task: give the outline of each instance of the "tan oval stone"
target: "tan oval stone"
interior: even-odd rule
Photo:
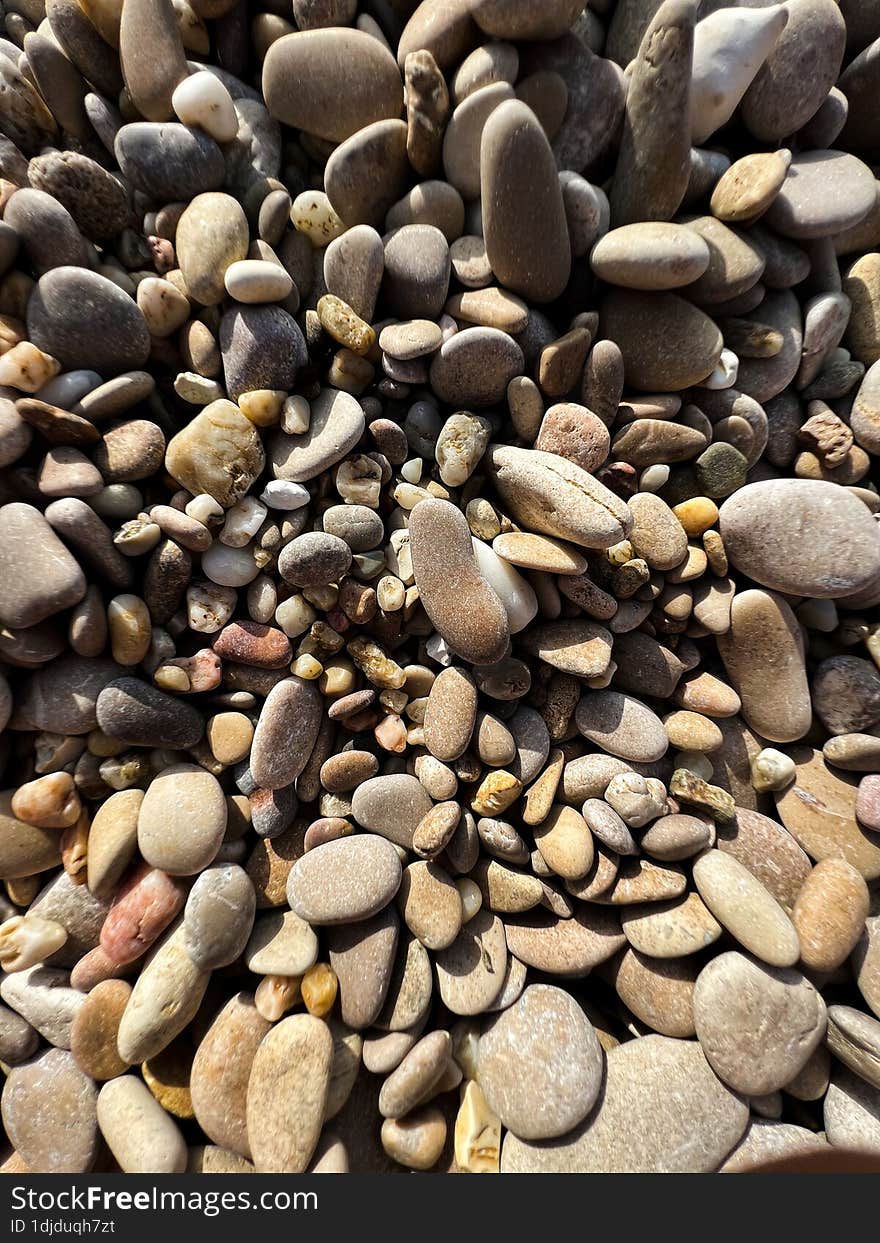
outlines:
[[[859,872],[843,859],[828,858],[819,862],[806,879],[798,895],[792,914],[792,919],[800,940],[801,958],[806,967],[819,971],[831,971],[842,964],[857,944],[870,910],[870,897],[867,886]]]
[[[593,863],[594,845],[590,830],[583,816],[573,808],[560,804],[555,804],[543,822],[534,829],[535,842],[542,857],[552,871],[566,880],[578,880],[588,873]]]
[[[615,965],[612,980],[618,996],[639,1020],[661,1035],[686,1039],[695,1034],[693,1015],[693,993],[699,967],[689,960],[654,959],[629,947]]]
[[[307,1014],[299,1014],[281,1021],[265,1037],[255,1054],[247,1091],[247,1132],[254,1163],[258,1171],[274,1173],[303,1173],[307,1168],[318,1142],[323,1121],[333,1057],[333,1040],[326,1023]]]
[[[785,1086],[801,1070],[825,1034],[826,1010],[821,996],[805,977],[793,969],[767,966],[737,952],[727,952],[715,958],[703,968],[697,980],[694,998],[694,1014],[698,1039],[709,1062],[720,1078],[734,1090],[749,1095],[763,1095]]]
[[[693,878],[702,899],[711,912],[741,945],[772,966],[789,967],[798,961],[800,950],[798,937],[793,924],[780,905],[765,887],[750,871],[731,855],[718,850],[709,850],[696,861],[693,868]]]
[[[803,737],[810,728],[812,713],[802,633],[788,602],[775,593],[757,590],[747,590],[734,596],[730,612],[730,631],[717,635],[717,644],[728,675],[742,702],[742,714],[750,726],[763,737],[774,742],[791,742]],[[767,694],[768,685],[774,686],[774,694]]]
[[[247,1089],[253,1061],[258,1047],[272,1025],[257,1012],[251,993],[240,992],[234,995],[220,1011],[200,1042],[193,1061],[190,1079],[190,1088],[194,1113],[201,1128],[215,1143],[244,1157],[251,1157],[246,1124],[246,1107]]]

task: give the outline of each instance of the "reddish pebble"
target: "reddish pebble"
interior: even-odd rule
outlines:
[[[219,656],[209,648],[201,649],[192,656],[168,659],[165,664],[180,668],[186,673],[190,683],[190,693],[198,693],[215,689],[220,684],[222,673],[222,665]]]
[[[100,946],[111,961],[121,964],[132,962],[144,953],[181,910],[187,897],[188,887],[184,882],[142,862],[121,887],[102,926],[100,937]]]
[[[234,621],[223,628],[213,644],[214,652],[222,658],[238,663],[265,669],[279,669],[290,663],[292,657],[291,642],[281,630],[264,624],[248,620]]]
[[[71,972],[70,979],[70,986],[84,993],[90,992],[96,985],[106,980],[119,978],[131,974],[135,967],[129,963],[119,963],[109,958],[101,946],[97,945],[89,951],[76,963]]]
[[[340,817],[322,817],[311,823],[307,829],[304,838],[304,850],[308,851],[327,842],[349,835],[354,832],[354,826],[348,821]]]

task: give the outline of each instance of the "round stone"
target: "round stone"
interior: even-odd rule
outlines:
[[[184,916],[185,940],[188,954],[197,967],[212,970],[229,965],[243,952],[252,928],[256,903],[254,887],[246,872],[236,864],[223,863],[208,867],[200,874],[187,899]]]
[[[364,782],[355,790],[352,800],[352,813],[357,823],[372,833],[380,835],[403,849],[411,849],[414,831],[432,806],[431,799],[415,776],[404,773],[387,773]]]
[[[845,597],[864,588],[880,576],[880,540],[868,508],[839,485],[821,481],[794,479],[775,479],[748,484],[726,500],[720,509],[720,530],[728,556],[737,569],[764,586],[792,595],[825,598]]]
[[[801,1070],[824,1036],[827,1010],[819,993],[804,976],[794,970],[763,965],[735,951],[717,956],[703,968],[697,980],[694,996],[694,1016],[698,1040],[715,1073],[733,1090],[748,1095],[763,1095],[783,1087]]]
[[[397,118],[402,110],[403,96],[401,76],[393,57],[383,42],[360,30],[336,27],[303,31],[286,35],[271,44],[263,65],[263,90],[267,107],[271,115],[285,124],[337,144],[374,121]],[[340,82],[345,82],[344,96],[339,91]]]
[[[390,842],[374,834],[363,834],[328,842],[308,852],[295,862],[287,882],[287,897],[293,911],[302,919],[314,924],[343,924],[367,919],[386,907],[400,887],[402,871],[397,851]]]
[[[719,361],[723,344],[721,333],[712,320],[700,310],[684,299],[670,293],[643,293],[617,289],[607,294],[602,304],[600,318],[603,335],[616,342],[622,352],[627,383],[647,391],[673,392],[698,384],[710,375]]]
[[[561,988],[534,983],[486,1029],[480,1040],[478,1056],[478,1078],[487,1101],[506,1128],[522,1139],[550,1139],[566,1134],[585,1118],[598,1097],[603,1069],[603,1054],[594,1028],[575,1000]]]
[[[199,766],[180,764],[165,769],[149,786],[138,815],[138,846],[145,860],[172,875],[191,875],[200,871],[212,861],[223,838],[227,819],[227,805],[217,779]]]
[[[274,476],[279,479],[302,483],[314,478],[343,458],[357,443],[363,434],[365,425],[364,412],[359,402],[347,392],[325,387],[311,403],[311,418],[306,433],[294,435],[278,431],[269,442],[269,454]]]
[[[95,1158],[99,1139],[96,1106],[98,1093],[94,1083],[79,1067],[70,1052],[52,1047],[22,1065],[9,1070],[2,1093],[2,1119],[8,1138],[31,1174],[81,1174],[89,1171]]]
[[[141,311],[133,300],[109,279],[85,268],[63,266],[55,268],[40,278],[27,306],[28,337],[34,344],[59,361],[64,368],[90,368],[106,378],[140,367],[146,362],[150,347],[149,333]]]

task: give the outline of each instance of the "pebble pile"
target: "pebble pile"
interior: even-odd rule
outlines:
[[[751,7],[683,0],[150,0],[4,0],[0,51],[0,467],[0,1052],[5,1172],[727,1171],[828,1146],[880,1152],[880,189],[880,8],[853,0],[794,0]]]

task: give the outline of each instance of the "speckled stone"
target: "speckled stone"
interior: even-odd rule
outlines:
[[[292,910],[312,924],[343,924],[368,919],[387,905],[398,890],[401,880],[401,867],[397,852],[390,842],[374,834],[363,834],[328,842],[309,851],[294,864],[287,883],[287,894]]]

